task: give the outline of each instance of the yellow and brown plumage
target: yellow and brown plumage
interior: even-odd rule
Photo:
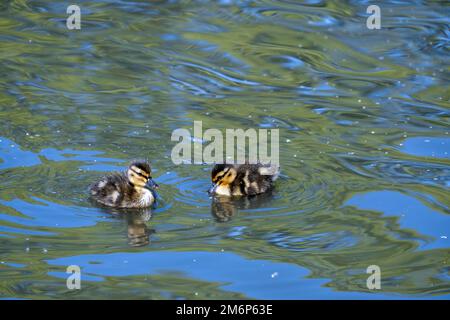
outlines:
[[[91,186],[90,191],[91,198],[99,203],[110,207],[123,208],[142,208],[149,207],[155,202],[155,197],[152,190],[158,187],[151,177],[151,168],[149,163],[145,161],[136,161],[131,163],[127,170],[121,173],[113,173],[105,177]]]
[[[275,166],[259,164],[244,164],[240,165],[226,164],[218,164],[214,166],[211,176],[213,185],[209,191],[212,194],[230,196],[251,196],[267,192],[273,188],[273,182],[277,179],[279,172],[279,168]]]

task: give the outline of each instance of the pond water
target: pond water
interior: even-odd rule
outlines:
[[[448,299],[450,295],[450,188],[449,81],[450,9],[444,2],[381,2],[381,30],[367,29],[367,1],[142,1],[73,1],[81,7],[81,30],[66,29],[67,1],[41,1],[9,0],[0,5],[0,299],[102,299],[106,298],[185,299],[294,299],[298,298],[355,299]],[[194,121],[202,121],[204,129],[249,128],[279,129],[281,176],[272,195],[230,202],[210,198],[206,191],[210,184],[210,165],[175,165],[171,159],[171,131],[180,128],[192,130]],[[97,207],[87,199],[87,186],[109,171],[123,170],[130,160],[143,157],[152,161],[155,179],[160,185],[157,209],[137,212],[108,211]],[[66,267],[77,264],[81,269],[81,290],[68,290]],[[381,270],[381,290],[368,290],[366,268],[377,264]]]

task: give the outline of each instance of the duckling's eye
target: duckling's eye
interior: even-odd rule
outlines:
[[[149,179],[147,176],[141,173],[136,171],[133,169],[130,170],[137,175],[146,179]]]
[[[225,173],[224,172],[220,172],[220,173],[216,175],[216,176],[213,180],[214,183],[218,181],[223,177]]]

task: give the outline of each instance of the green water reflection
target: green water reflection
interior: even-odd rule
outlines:
[[[448,6],[439,2],[411,4],[382,3],[382,29],[366,29],[366,4],[353,1],[308,1],[304,3],[281,1],[82,1],[82,30],[69,32],[65,25],[67,2],[13,0],[0,3],[0,298],[60,299],[67,298],[207,298],[224,299],[247,298],[447,298],[450,292],[449,207],[449,31]],[[169,140],[174,128],[192,129],[194,120],[203,122],[203,128],[279,128],[282,175],[273,194],[262,199],[233,202],[210,199],[207,194],[210,165],[174,165],[169,157],[175,143]],[[86,187],[106,172],[123,168],[130,159],[145,157],[153,162],[155,180],[161,185],[158,209],[131,218],[95,207],[87,200]],[[81,291],[70,291],[65,287],[66,266],[79,263],[85,272]],[[375,292],[366,288],[366,268],[374,263],[382,268],[382,289]]]

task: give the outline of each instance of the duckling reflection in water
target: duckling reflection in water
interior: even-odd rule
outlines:
[[[137,213],[127,214],[125,218],[127,222],[127,230],[129,245],[136,247],[144,246],[150,244],[150,235],[156,232],[154,229],[150,229],[147,224],[151,216],[151,212],[141,212]]]
[[[128,241],[129,245],[136,247],[144,246],[150,244],[150,235],[156,232],[154,229],[149,228],[148,223],[152,216],[152,211],[150,208],[134,209],[120,209],[108,207],[104,206],[106,207],[102,207],[102,211],[116,218],[122,219],[126,222],[127,226],[127,233]]]
[[[92,199],[101,204],[106,206],[118,208],[143,208],[150,207],[155,201],[154,189],[158,189],[158,185],[153,181],[151,174],[151,168],[149,163],[145,161],[135,161],[131,163],[126,172],[118,173],[113,173],[105,177],[90,187],[90,194]]]
[[[267,207],[268,203],[272,200],[274,196],[274,190],[270,190],[262,194],[257,195],[250,197],[235,197],[223,196],[217,195],[213,196],[211,206],[211,213],[214,218],[219,222],[226,222],[230,220],[234,216],[238,214],[239,210],[243,210],[256,209],[263,207]]]

